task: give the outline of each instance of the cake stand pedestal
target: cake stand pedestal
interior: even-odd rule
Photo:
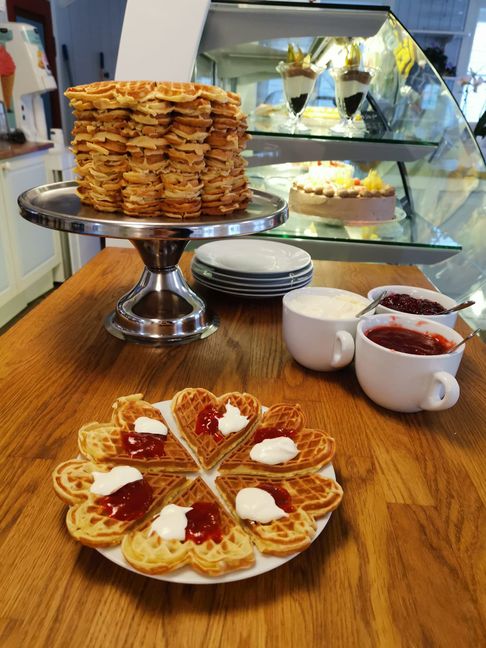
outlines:
[[[196,220],[177,220],[160,217],[150,219],[129,217],[119,213],[100,212],[82,204],[75,193],[76,181],[49,184],[31,189],[20,195],[18,200],[21,214],[27,220],[41,226],[71,233],[127,239],[134,245],[142,259],[145,267],[137,284],[119,300],[114,311],[106,317],[105,326],[112,335],[124,340],[154,345],[179,344],[207,337],[217,329],[218,317],[207,309],[203,300],[190,288],[177,264],[189,240],[222,238],[254,234],[276,227],[287,220],[288,212],[286,201],[265,192],[255,190],[253,198],[247,209],[229,217],[203,217]]]

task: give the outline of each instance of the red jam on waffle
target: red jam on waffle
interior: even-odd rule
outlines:
[[[97,498],[96,502],[102,507],[105,514],[110,517],[121,521],[134,520],[143,517],[147,512],[152,502],[152,487],[143,479],[128,483],[113,493],[109,495]]]
[[[218,425],[218,420],[222,417],[222,413],[215,407],[210,405],[199,412],[196,422],[195,434],[200,435],[207,434],[212,436],[216,442],[223,441],[224,437],[219,430]]]
[[[165,447],[166,435],[150,434],[139,433],[132,431],[121,431],[121,438],[122,444],[125,450],[132,458],[141,459],[147,459],[161,457],[165,456]]]
[[[285,437],[294,438],[296,431],[292,429],[287,429],[279,427],[264,427],[257,430],[254,435],[253,439],[253,443],[256,444],[262,442],[263,440],[276,438],[281,437]]]
[[[260,483],[256,487],[266,491],[273,497],[277,506],[283,510],[288,513],[295,511],[295,507],[293,506],[291,497],[288,491],[284,488],[267,483]]]
[[[186,529],[185,541],[191,540],[196,544],[201,544],[206,541],[211,540],[218,544],[222,541],[222,533],[220,513],[218,505],[212,502],[196,502],[191,504],[192,510],[186,513],[188,523]]]

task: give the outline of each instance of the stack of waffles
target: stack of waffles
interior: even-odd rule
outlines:
[[[78,194],[82,202],[102,211],[110,212],[119,211],[131,216],[148,217],[164,216],[177,219],[227,215],[246,208],[251,197],[245,172],[245,162],[241,154],[249,137],[246,133],[246,119],[241,111],[239,95],[211,86],[199,84],[143,81],[135,82],[106,81],[70,88],[65,93],[70,101],[76,120],[73,132],[72,149],[76,158],[78,181]]]
[[[252,567],[255,562],[255,548],[262,554],[285,556],[304,550],[315,537],[318,519],[338,507],[342,498],[342,489],[334,480],[317,473],[332,460],[335,448],[334,439],[321,430],[306,428],[303,412],[299,405],[277,404],[264,411],[256,397],[248,393],[230,392],[219,397],[202,388],[188,388],[177,393],[170,403],[171,417],[142,399],[142,394],[119,398],[114,404],[110,423],[89,423],[80,429],[77,442],[84,459],[66,461],[53,472],[54,490],[69,507],[66,522],[70,534],[81,543],[95,547],[119,545],[126,561],[141,573],[160,574],[188,566],[209,577]],[[241,515],[237,502],[239,494],[253,490],[269,492],[287,513],[283,516],[262,522]],[[297,455],[273,464],[256,460],[252,451],[260,439],[272,439],[276,436],[291,437],[298,449]],[[134,484],[128,483],[108,496],[100,496],[93,486],[96,480],[114,474],[115,470],[132,470],[136,467],[140,472]],[[181,537],[165,536],[156,523],[172,508],[186,512],[186,529]],[[230,413],[234,416],[240,419],[237,430],[223,432],[215,424]],[[141,421],[166,429],[162,443],[158,433],[136,432]]]

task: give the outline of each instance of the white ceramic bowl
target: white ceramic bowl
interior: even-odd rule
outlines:
[[[283,299],[283,337],[290,354],[298,363],[307,368],[319,371],[333,371],[347,365],[352,361],[354,354],[354,340],[358,321],[357,317],[337,318],[325,314],[318,316],[302,311],[300,306],[296,311],[295,302],[303,296],[317,297],[322,296],[330,297],[339,295],[356,298],[363,302],[356,307],[356,313],[366,306],[370,302],[367,298],[361,295],[344,290],[321,287],[305,287],[288,292]]]
[[[450,308],[458,304],[455,300],[441,293],[432,290],[406,285],[384,285],[373,288],[367,295],[370,300],[376,299],[382,291],[387,290],[388,294],[406,294],[418,299],[426,299],[437,302],[445,308]],[[406,313],[389,308],[379,304],[375,311],[376,314],[398,314],[432,320],[449,327],[453,328],[456,322],[457,316],[457,312],[444,315],[417,315]]]

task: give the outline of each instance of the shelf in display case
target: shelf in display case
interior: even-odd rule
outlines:
[[[335,136],[294,135],[282,133],[264,133],[248,130],[253,139],[248,144],[246,154],[250,167],[263,165],[324,159],[341,159],[397,161],[408,162],[421,159],[432,153],[438,145],[434,143],[393,140],[388,140],[359,137],[350,138]]]
[[[371,261],[389,263],[418,263],[427,265],[437,263],[454,255],[461,251],[461,245],[433,224],[416,214],[411,218],[406,217],[400,207],[396,207],[395,220],[378,224],[361,225],[349,224],[339,226],[327,224],[323,219],[289,210],[289,217],[286,223],[258,237],[275,240],[281,240],[305,249],[314,259],[329,259],[359,261]],[[252,188],[263,189],[287,201],[290,188],[294,179],[305,171],[305,165],[293,164],[282,164],[277,167],[271,165],[251,168],[247,171]]]
[[[438,147],[438,142],[416,139],[404,136],[397,132],[388,131],[383,134],[375,134],[370,131],[363,118],[359,115],[357,125],[362,127],[351,137],[335,134],[331,130],[339,121],[338,116],[333,114],[333,109],[317,109],[313,107],[308,111],[311,117],[307,117],[305,112],[301,120],[303,125],[309,128],[308,132],[287,133],[283,128],[287,115],[285,110],[276,106],[267,117],[253,114],[249,118],[248,131],[252,138],[248,145],[250,166],[275,163],[300,162],[312,159],[335,159],[345,159],[366,160],[375,159],[406,162],[421,159],[431,154]],[[324,115],[320,119],[315,114]]]
[[[211,2],[208,18],[200,42],[199,51],[204,52],[211,50],[229,47],[241,42],[255,41],[274,38],[309,36],[359,37],[366,38],[376,34],[387,18],[389,12],[382,7],[360,7],[359,13],[352,7],[325,5],[306,5],[302,3],[276,2],[250,2],[244,3],[228,1],[224,2]]]

